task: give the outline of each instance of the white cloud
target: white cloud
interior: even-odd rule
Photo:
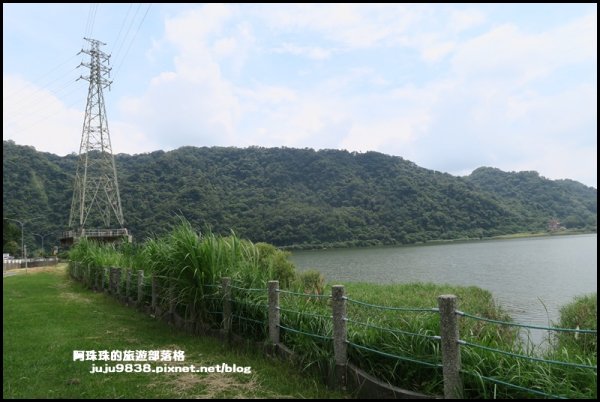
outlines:
[[[407,30],[418,18],[421,12],[419,7],[407,5],[373,4],[319,4],[303,5],[295,4],[293,5],[270,5],[258,8],[259,17],[265,19],[269,25],[283,31],[310,31],[322,34],[327,39],[349,48],[362,48],[401,42]]]
[[[332,53],[332,49],[326,49],[321,47],[313,46],[298,46],[293,44],[285,43],[278,47],[273,50],[274,53],[287,53],[300,56],[307,57],[311,59],[318,60],[324,60],[330,58]]]
[[[457,45],[452,53],[448,90],[436,90],[436,86],[430,83],[429,88],[403,88],[394,92],[398,96],[423,100],[422,106],[429,104],[415,92],[420,91],[434,99],[430,129],[414,146],[415,163],[457,174],[484,165],[492,165],[507,170],[537,170],[543,175],[553,178],[578,177],[589,184],[596,185],[596,168],[597,92],[595,76],[567,76],[570,67],[595,69],[597,57],[596,16],[595,12],[559,26],[539,32],[526,32],[514,24],[500,25]]]
[[[85,97],[76,100],[74,107],[70,107],[51,93],[15,76],[3,76],[3,139],[12,139],[18,144],[34,144],[39,151],[49,152],[59,155],[78,153],[82,134],[82,126],[85,113],[83,109],[86,101]],[[157,144],[148,140],[139,128],[131,124],[112,119],[108,115],[108,125],[111,137],[113,153],[136,153],[152,151],[158,148]]]
[[[446,56],[455,50],[457,46],[457,43],[453,41],[431,41],[430,43],[424,44],[420,46],[421,50],[420,51],[422,58],[427,62],[439,62]]]
[[[145,133],[137,126],[133,124],[120,121],[115,121],[113,122],[109,122],[113,154],[125,153],[131,155],[141,153],[152,152],[161,148],[157,143],[149,139]]]
[[[298,99],[296,91],[286,87],[280,86],[273,86],[260,84],[254,89],[239,89],[238,91],[244,98],[245,103],[252,105],[251,109],[244,112],[252,111],[272,103],[292,102]]]
[[[460,46],[453,58],[452,65],[455,73],[470,80],[477,79],[483,79],[496,82],[500,86],[504,86],[506,82],[520,86],[547,75],[561,66],[596,60],[597,56],[597,14],[592,13],[563,26],[541,33],[523,33],[515,24],[506,24],[499,26],[484,34],[469,40]]]
[[[255,127],[245,132],[244,138],[246,145],[279,146],[325,148],[331,148],[339,145],[335,142],[336,132],[339,138],[347,133],[339,127],[346,125],[348,106],[334,94],[306,92],[301,95],[294,93],[292,97],[290,92],[284,90],[285,97],[279,97],[277,103],[272,103],[271,99],[261,96],[262,100],[258,103],[250,102],[245,102],[246,107],[251,108],[244,122],[245,129]],[[269,92],[264,90],[263,94]]]
[[[595,176],[597,116],[597,20],[595,8],[577,8],[589,14],[560,24],[554,16],[549,24],[545,15],[535,15],[511,19],[510,12],[519,12],[519,8],[506,8],[497,16],[495,7],[418,5],[318,4],[238,5],[208,4],[204,5],[161,6],[165,13],[181,12],[164,20],[164,32],[150,32],[146,56],[136,68],[152,77],[143,91],[109,102],[109,121],[115,152],[133,153],[191,145],[256,145],[373,150],[400,155],[426,167],[458,173],[486,164],[509,170],[533,168],[550,177],[570,177]],[[18,107],[8,89],[17,88],[17,76],[4,76],[4,137],[59,154],[78,151],[85,98],[74,104],[24,82],[18,84],[24,94],[39,90],[33,97],[48,117],[35,125],[35,121],[44,115],[30,107]]]
[[[83,120],[83,111],[76,108],[68,107],[52,93],[42,88],[35,86],[19,77],[4,75],[3,80],[3,139],[11,139],[20,144],[34,144],[38,150],[63,155],[73,152],[78,153],[81,135],[81,127]],[[84,107],[83,102],[76,107]]]
[[[209,4],[166,20],[164,45],[173,47],[176,51],[174,62],[174,71],[164,72],[153,78],[145,94],[137,98],[124,98],[120,104],[121,110],[128,120],[143,128],[151,141],[158,144],[162,148],[185,145],[213,145],[218,142],[236,143],[234,136],[240,108],[234,85],[223,77],[219,59],[233,57],[244,41],[251,37],[245,25],[238,25],[237,36],[229,36],[217,35],[226,31],[224,26],[235,14],[235,9],[229,6]]]
[[[553,74],[561,66],[589,61],[596,56],[592,45],[581,43],[581,36],[595,32],[595,14],[541,33],[526,33],[514,25],[501,25],[468,40],[459,38],[458,33],[481,26],[487,18],[481,13],[461,10],[450,13],[443,24],[407,33],[405,29],[420,18],[418,10],[410,9],[400,27],[384,23],[382,29],[375,29],[378,22],[404,8],[359,7],[352,5],[300,6],[268,8],[265,14],[270,28],[280,33],[307,30],[321,34],[335,46],[307,45],[300,41],[283,41],[270,50],[306,57],[313,60],[331,60],[336,53],[371,46],[389,46],[401,44],[417,50],[427,63],[439,63],[450,56],[451,68],[445,75],[436,75],[419,85],[405,85],[387,91],[379,87],[367,92],[355,89],[366,84],[389,87],[391,83],[373,67],[348,66],[305,86],[272,85],[268,76],[258,76],[254,83],[238,82],[223,70],[240,53],[252,52],[263,45],[252,34],[252,22],[239,23],[235,9],[204,7],[167,21],[164,43],[175,48],[174,70],[157,75],[142,98],[124,100],[122,108],[157,144],[198,145],[248,145],[338,148],[363,151],[372,150],[401,155],[425,166],[457,173],[485,164],[509,168],[530,159],[545,164],[551,159],[535,155],[545,143],[574,127],[577,120],[590,122],[590,104],[596,105],[596,91],[584,85],[559,92],[543,94],[527,86],[532,80]],[[357,31],[366,34],[359,40],[353,37]],[[561,57],[566,52],[573,57],[569,61]],[[555,170],[539,165],[540,172]],[[586,153],[574,146],[573,154]]]
[[[453,32],[457,33],[462,32],[475,27],[480,26],[484,23],[486,19],[486,15],[482,11],[473,9],[466,9],[462,10],[453,10],[450,12],[450,16],[448,25],[448,29]]]
[[[223,38],[216,41],[213,46],[213,50],[216,56],[220,58],[227,57],[233,55],[237,47],[236,39],[233,37],[226,37],[228,38]]]
[[[427,130],[430,118],[425,112],[417,112],[401,117],[395,117],[382,121],[359,123],[352,126],[348,135],[340,144],[342,148],[354,151],[365,151],[376,150],[383,152],[401,155],[405,153],[407,147],[421,134]]]
[[[536,170],[543,176],[553,180],[560,179],[570,179],[579,181],[589,186],[597,187],[597,170],[593,167],[597,166],[597,152],[595,148],[591,147],[578,148],[576,147],[567,147],[560,141],[547,141],[544,145],[543,152],[529,154],[527,159],[508,165],[502,166],[504,161],[499,161],[498,166],[507,170],[513,171]]]
[[[481,25],[485,22],[486,17],[483,12],[473,9],[459,9],[447,11],[426,5],[390,4],[324,4],[301,5],[282,5],[259,8],[261,12],[260,17],[266,20],[269,25],[282,32],[312,32],[318,35],[321,42],[332,43],[331,47],[291,45],[287,42],[276,47],[276,51],[283,51],[316,59],[329,58],[333,52],[337,52],[378,47],[393,47],[398,45],[417,49],[426,62],[438,62],[455,50],[459,33]],[[436,25],[435,20],[443,21]]]
[[[543,95],[531,90],[508,97],[505,114],[507,122],[516,127],[533,135],[537,134],[541,138],[562,138],[563,143],[577,142],[581,136],[577,133],[583,133],[584,138],[590,138],[584,127],[597,119],[597,88],[589,85],[578,85],[555,94]],[[566,138],[563,133],[572,133]]]
[[[165,22],[165,34],[166,40],[175,45],[184,53],[193,55],[199,51],[203,51],[202,47],[197,46],[206,42],[208,38],[221,32],[224,24],[228,20],[233,16],[235,12],[233,7],[227,5],[210,3],[200,8],[192,9],[173,18],[167,18]]]

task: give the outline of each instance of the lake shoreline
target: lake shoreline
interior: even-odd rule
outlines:
[[[467,238],[446,239],[430,240],[425,242],[386,244],[374,244],[362,245],[348,244],[344,245],[335,243],[315,245],[304,244],[284,246],[278,246],[279,249],[292,252],[297,251],[329,250],[358,249],[366,249],[388,247],[405,247],[422,246],[442,244],[463,243],[497,240],[505,240],[525,238],[548,237],[593,234],[597,234],[597,231],[578,229],[568,229],[552,232],[521,232],[517,233],[478,238],[478,237]]]

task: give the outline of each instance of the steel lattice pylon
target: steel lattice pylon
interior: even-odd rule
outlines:
[[[103,89],[113,83],[108,79],[111,68],[108,67],[110,56],[100,50],[100,46],[105,44],[95,39],[83,38],[90,43],[91,49],[79,52],[90,55],[90,63],[80,63],[91,70],[89,76],[79,78],[89,81],[89,87],[74,187],[69,223],[70,228],[79,231],[92,227],[97,227],[101,226],[106,229],[111,228],[111,221],[117,223],[120,228],[124,228],[124,221],[114,158],[112,150],[103,94]]]

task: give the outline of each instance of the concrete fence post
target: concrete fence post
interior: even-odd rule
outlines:
[[[279,292],[279,284],[278,280],[268,281],[268,311],[269,333],[269,339],[273,345],[278,345],[280,341],[280,327]]]
[[[223,331],[225,336],[229,339],[231,332],[232,313],[231,304],[231,286],[230,288],[231,279],[228,277],[224,277],[222,280],[223,304]]]
[[[337,384],[340,388],[345,389],[347,380],[346,370],[347,368],[347,332],[346,309],[346,301],[344,287],[343,285],[334,285],[332,288],[332,301],[333,323],[333,340],[335,363],[335,379]]]
[[[151,308],[153,313],[156,314],[158,306],[158,296],[159,288],[158,279],[157,277],[153,272],[152,277],[152,287],[151,304]]]
[[[440,295],[438,299],[440,318],[440,330],[444,388],[444,399],[462,399],[463,387],[460,373],[461,367],[461,363],[458,322],[456,313],[457,307],[457,297],[454,295]]]
[[[138,306],[142,306],[143,302],[144,292],[144,271],[142,270],[138,270],[137,281],[137,304]]]

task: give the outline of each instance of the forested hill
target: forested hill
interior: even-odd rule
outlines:
[[[422,168],[404,159],[375,152],[351,153],[346,151],[279,148],[206,148],[184,147],[173,151],[134,155],[117,154],[116,161],[126,225],[140,241],[153,233],[162,234],[182,215],[200,229],[210,226],[214,232],[227,233],[232,229],[240,236],[281,246],[339,246],[412,243],[430,240],[488,236],[528,231],[546,230],[551,219],[557,219],[563,227],[595,230],[597,218],[597,190],[569,180],[552,181],[539,176],[536,172],[506,173],[494,168],[480,168],[467,177],[458,177]],[[77,156],[62,157],[3,141],[3,215],[14,218],[41,217],[26,226],[26,235],[59,232],[67,227]],[[21,231],[5,226],[4,234],[10,237]],[[56,242],[57,237],[49,236],[45,242]]]

